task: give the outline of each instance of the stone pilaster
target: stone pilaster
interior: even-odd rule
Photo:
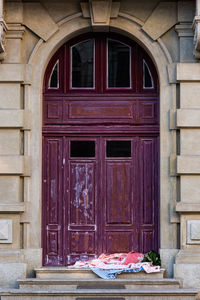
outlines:
[[[180,215],[180,250],[176,258],[174,269],[174,276],[183,279],[184,287],[193,287],[200,288],[200,197],[200,152],[199,148],[200,128],[200,105],[198,96],[200,92],[200,65],[196,63],[179,63],[177,66],[177,81],[180,85],[180,108],[177,109],[176,114],[176,124],[177,128],[180,132],[180,152],[176,159],[176,172],[180,179],[180,202],[177,201],[176,210]]]

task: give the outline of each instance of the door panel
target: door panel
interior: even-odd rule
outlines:
[[[102,160],[103,164],[103,177],[104,179],[102,188],[104,197],[103,202],[106,201],[103,205],[103,216],[102,220],[103,224],[102,226],[103,234],[103,251],[107,253],[122,252],[128,252],[138,247],[138,239],[137,220],[133,218],[135,216],[134,212],[136,205],[135,188],[134,190],[135,178],[135,169],[136,139],[131,137],[126,139],[122,138],[113,138],[103,139],[102,148],[103,146],[103,156]]]
[[[121,138],[88,137],[71,138],[63,136],[58,138],[44,138],[46,167],[44,173],[46,205],[45,223],[46,229],[45,242],[46,248],[45,265],[58,265],[73,264],[77,260],[84,260],[93,258],[103,252],[107,253],[137,251],[146,252],[152,249],[158,250],[158,221],[157,217],[158,209],[158,137],[131,137]],[[82,153],[83,157],[78,157]]]
[[[68,263],[72,264],[78,259],[82,256],[82,259],[89,259],[93,257],[97,251],[96,243],[97,239],[96,234],[96,218],[95,214],[96,210],[96,194],[95,190],[96,170],[96,162],[80,162],[70,162],[69,166],[70,168],[70,184],[69,199],[67,199],[70,204],[70,210],[69,222],[66,226],[66,230],[69,231],[67,244],[70,245],[69,253],[67,255],[68,259]]]
[[[106,162],[106,207],[106,224],[131,224],[131,201],[131,174],[132,162]],[[119,215],[119,211],[121,212]]]
[[[62,138],[44,138],[43,142],[44,144],[44,152],[43,150],[44,157],[43,161],[45,165],[43,176],[44,190],[44,196],[46,200],[43,210],[45,214],[43,221],[46,229],[44,237],[43,236],[44,245],[43,245],[46,250],[45,263],[47,265],[63,265],[63,237],[62,239],[63,230],[62,197],[62,172],[59,171],[62,170]]]
[[[98,246],[97,241],[98,241],[97,232],[97,221],[98,217],[97,213],[97,197],[98,185],[97,181],[98,175],[98,162],[96,150],[97,139],[92,139],[80,138],[72,139],[68,138],[66,143],[69,150],[66,156],[65,170],[69,175],[66,182],[66,188],[68,192],[66,195],[65,200],[67,206],[68,218],[66,221],[65,229],[67,238],[66,243],[66,248],[65,250],[68,264],[72,264],[78,259],[91,259],[96,255]]]
[[[108,231],[110,232],[106,232],[106,242],[104,248],[104,252],[107,253],[115,253],[124,252],[126,253],[132,250],[133,245],[132,238],[132,232],[114,231]]]
[[[158,239],[154,237],[156,237],[158,233],[158,221],[157,217],[159,208],[158,203],[158,184],[159,186],[158,177],[158,145],[157,138],[140,138],[139,145],[139,159],[140,181],[140,199],[141,207],[140,205],[141,216],[140,220],[141,242],[141,248],[144,253],[152,249],[157,249],[158,245]]]
[[[88,225],[95,224],[95,166],[95,162],[70,162],[70,180],[71,178],[70,185],[70,218],[69,223],[75,225]]]

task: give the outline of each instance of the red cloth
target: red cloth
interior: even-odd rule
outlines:
[[[144,258],[144,254],[136,252],[132,251],[134,252],[129,252],[126,257],[123,263],[123,264],[127,265],[131,263],[137,263],[141,262]]]

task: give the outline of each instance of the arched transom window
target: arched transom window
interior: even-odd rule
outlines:
[[[87,93],[110,93],[114,92],[133,93],[157,93],[156,72],[151,60],[143,49],[133,41],[125,40],[117,35],[101,34],[96,34],[95,37],[90,34],[66,43],[61,49],[59,49],[50,62],[45,77],[45,93]]]

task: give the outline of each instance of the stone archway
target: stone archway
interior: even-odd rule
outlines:
[[[161,210],[160,234],[161,240],[160,245],[162,250],[169,255],[170,251],[174,252],[172,228],[168,221],[168,209],[172,193],[174,192],[176,182],[175,178],[170,179],[168,175],[168,158],[172,151],[171,145],[172,135],[168,129],[168,112],[170,107],[172,107],[173,88],[169,84],[166,70],[166,66],[172,62],[169,59],[169,55],[162,45],[157,42],[151,41],[147,35],[140,30],[140,25],[127,16],[118,16],[118,18],[110,20],[110,31],[122,33],[139,42],[148,52],[155,63],[158,73],[160,84],[160,96],[161,130],[161,141],[160,145],[161,161],[160,159],[161,167],[160,179],[161,185],[160,192],[161,198],[160,202]],[[28,89],[30,102],[30,107],[35,117],[35,122],[32,129],[30,144],[35,145],[32,149],[33,165],[39,165],[39,168],[34,168],[32,178],[30,184],[30,198],[33,204],[33,211],[38,214],[36,219],[33,215],[30,226],[31,232],[38,237],[41,233],[41,224],[38,220],[38,216],[41,212],[40,208],[41,206],[41,166],[42,162],[41,157],[41,135],[40,133],[42,121],[41,116],[42,90],[43,78],[46,66],[51,56],[64,42],[77,35],[83,32],[87,32],[91,31],[91,26],[89,20],[83,18],[79,14],[66,19],[60,23],[58,32],[55,34],[44,43],[40,41],[33,52],[29,62],[33,67],[32,85]],[[36,185],[40,188],[36,190],[32,187]],[[39,241],[36,247],[40,246]]]

